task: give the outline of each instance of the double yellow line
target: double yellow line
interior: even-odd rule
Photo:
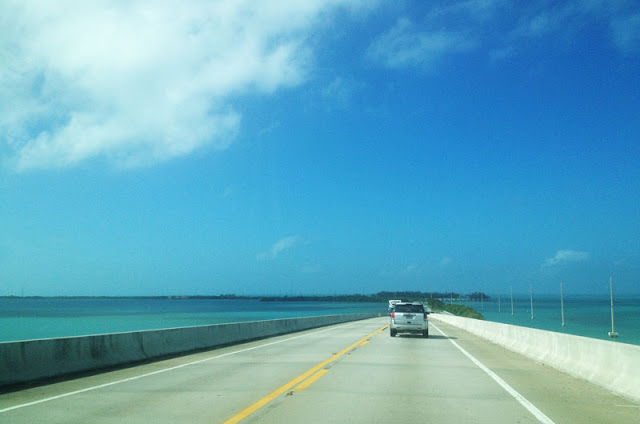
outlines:
[[[384,331],[388,326],[387,324],[379,329],[359,340],[350,346],[332,356],[328,359],[318,364],[274,391],[222,423],[223,424],[232,424],[237,423],[246,418],[279,396],[287,392],[294,387],[296,391],[302,391],[325,374],[328,370],[323,368],[333,362],[345,354],[359,346],[366,344],[371,337]]]

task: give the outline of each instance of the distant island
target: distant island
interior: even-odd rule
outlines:
[[[404,301],[425,301],[431,299],[465,301],[490,300],[489,296],[481,292],[476,292],[466,295],[453,292],[431,292],[409,291],[382,291],[375,294],[369,295],[354,294],[350,295],[310,296],[298,295],[300,296],[274,296],[260,297],[260,301],[324,301],[347,302],[386,302],[391,299],[400,299]]]
[[[212,300],[255,300],[267,302],[271,301],[288,302],[304,302],[308,301],[323,302],[377,303],[382,303],[386,305],[389,300],[394,299],[411,302],[416,301],[426,304],[431,310],[436,312],[445,311],[455,315],[479,319],[485,318],[473,308],[458,304],[453,304],[453,301],[469,301],[490,300],[489,296],[481,292],[476,292],[464,295],[456,292],[432,292],[410,291],[382,291],[371,295],[354,294],[332,295],[307,295],[285,296],[251,296],[230,294],[210,295],[180,295],[158,296],[23,296],[0,296],[0,298],[33,298],[96,299],[168,299],[183,300],[187,299]]]
[[[445,303],[445,301],[467,301],[488,300],[491,298],[482,292],[476,292],[466,295],[450,292],[430,292],[408,291],[399,291],[393,292],[387,291],[383,291],[372,295],[362,295],[358,294],[352,295],[318,296],[284,296],[260,297],[260,301],[313,301],[336,302],[356,302],[387,303],[389,300],[394,299],[411,302],[416,301],[426,304],[430,310],[438,312],[444,311],[454,315],[484,320],[484,316],[472,308],[464,305],[449,303]]]
[[[238,300],[283,301],[320,301],[343,302],[365,302],[369,303],[386,302],[391,299],[401,299],[404,301],[423,301],[426,299],[434,299],[462,301],[466,301],[489,300],[491,297],[481,292],[476,292],[466,295],[455,292],[431,292],[409,291],[382,291],[377,293],[368,295],[358,294],[324,295],[297,295],[293,296],[245,295],[228,294],[208,295],[176,295],[154,296],[72,296],[17,296],[13,295],[7,296],[0,296],[0,298],[53,298],[76,299],[197,299]]]

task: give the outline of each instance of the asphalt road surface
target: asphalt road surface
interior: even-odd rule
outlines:
[[[387,327],[388,318],[377,318],[287,335],[21,390],[0,395],[0,423],[150,423],[154,424],[173,423],[381,423],[640,423],[640,406],[596,386],[564,374],[433,319],[430,324],[430,339],[402,335],[392,338]]]

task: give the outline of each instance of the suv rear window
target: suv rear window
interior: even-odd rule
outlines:
[[[395,306],[395,310],[396,312],[409,313],[423,313],[424,309],[422,305],[402,304],[396,304]]]

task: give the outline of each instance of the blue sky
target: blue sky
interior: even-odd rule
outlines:
[[[613,275],[617,292],[640,294],[640,7],[636,1],[435,1],[320,1],[246,1],[141,2],[4,1],[0,11],[0,295],[342,294],[392,290],[516,292],[556,293],[562,281],[566,294],[607,293],[609,275]]]

